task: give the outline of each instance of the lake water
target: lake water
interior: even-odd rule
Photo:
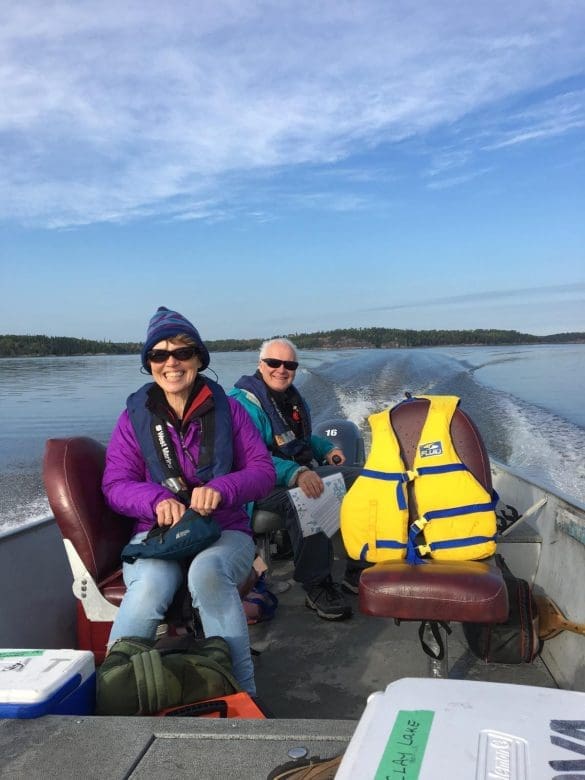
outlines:
[[[367,445],[369,441],[368,415],[402,400],[405,392],[459,395],[462,407],[478,425],[490,454],[540,484],[585,502],[585,345],[532,346],[378,350],[301,351],[296,383],[310,401],[314,422],[342,416],[352,420],[362,429]],[[0,359],[0,530],[49,513],[40,473],[44,443],[47,438],[86,434],[106,443],[127,396],[150,378],[139,373],[139,356],[90,356],[86,357]],[[211,365],[226,390],[243,373],[253,373],[257,357],[251,353],[212,353]]]

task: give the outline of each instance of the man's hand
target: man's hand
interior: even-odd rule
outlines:
[[[342,450],[338,448],[333,448],[325,457],[326,462],[330,465],[342,465],[347,460]]]
[[[314,471],[308,470],[306,471],[301,471],[297,477],[296,484],[308,498],[317,498],[322,494],[324,487],[322,479]]]
[[[207,516],[213,513],[218,507],[222,500],[220,492],[213,488],[205,485],[193,489],[191,497],[191,508],[199,514],[203,516]]]
[[[181,519],[187,508],[180,502],[175,499],[169,498],[170,499],[165,499],[158,503],[156,507],[156,518],[159,526],[173,526]]]

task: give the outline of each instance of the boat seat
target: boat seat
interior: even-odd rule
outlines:
[[[285,529],[285,525],[283,517],[278,513],[260,509],[253,511],[251,524],[258,551],[267,567],[269,573],[272,567],[271,542],[272,534],[277,531]]]
[[[508,594],[502,574],[492,558],[482,561],[450,561],[429,559],[423,564],[414,565],[401,561],[379,563],[361,572],[359,588],[359,607],[361,612],[378,617],[392,618],[396,621],[421,621],[420,633],[422,644],[429,656],[429,675],[435,677],[448,677],[448,659],[447,640],[450,622],[472,622],[495,623],[505,622],[508,617]],[[451,422],[451,436],[459,456],[482,485],[491,493],[492,489],[489,459],[479,432],[471,419],[458,407]],[[413,399],[407,404],[402,404],[389,411],[391,422],[401,447],[401,453],[407,468],[411,468],[429,404],[426,399]],[[414,500],[409,500],[410,522],[415,518]],[[413,489],[410,483],[407,488],[411,498]]]
[[[43,478],[50,506],[62,535],[73,576],[72,590],[77,598],[77,648],[91,650],[99,663],[104,659],[112,623],[125,593],[121,564],[121,551],[132,535],[133,521],[112,511],[106,504],[101,488],[105,459],[105,446],[90,437],[79,436],[75,437],[49,439],[46,443],[43,464]],[[257,573],[252,569],[248,578],[240,587],[240,594],[244,596],[257,581]],[[175,603],[169,611],[168,620],[174,623],[183,619]]]

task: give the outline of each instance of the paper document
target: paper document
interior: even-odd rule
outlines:
[[[289,496],[297,513],[303,536],[306,537],[322,531],[330,538],[340,528],[340,508],[342,500],[346,492],[343,476],[339,472],[323,477],[324,491],[317,499],[307,497],[300,488],[294,488],[289,491]]]

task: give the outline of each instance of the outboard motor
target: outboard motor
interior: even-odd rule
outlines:
[[[316,435],[330,439],[335,446],[343,450],[346,458],[346,464],[360,466],[364,464],[365,460],[365,450],[364,441],[359,429],[356,424],[351,421],[344,419],[335,419],[333,420],[328,420],[315,426],[312,432]]]

